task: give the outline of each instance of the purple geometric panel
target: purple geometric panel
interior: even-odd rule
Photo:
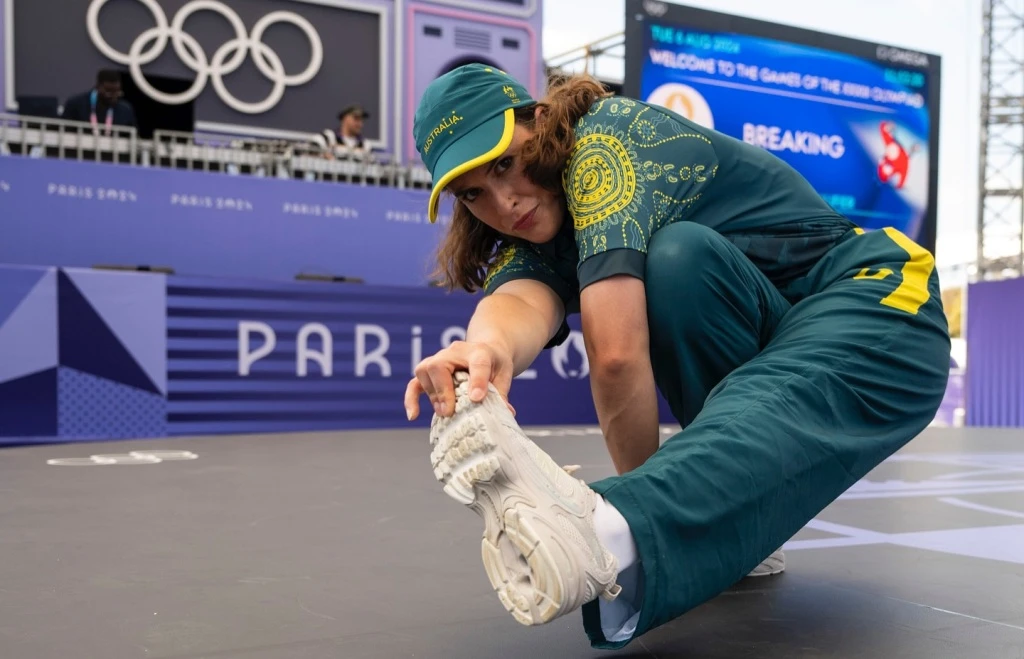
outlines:
[[[162,395],[150,393],[65,367],[60,367],[57,384],[58,398],[58,434],[63,438],[149,438],[166,436],[166,402]]]
[[[58,272],[59,323],[59,365],[75,369],[159,395],[160,390],[111,330],[68,276],[63,272]]]
[[[166,276],[158,274],[127,273],[64,269],[64,273],[70,278],[120,342],[157,387],[160,393],[166,393]]]
[[[57,369],[54,368],[0,384],[0,437],[52,437],[57,435]]]
[[[43,268],[27,267],[18,267],[2,266],[0,270],[0,327],[33,288],[47,271]]]
[[[0,382],[16,379],[29,374],[56,367],[58,362],[56,281],[56,270],[51,270],[42,276],[0,327]]]

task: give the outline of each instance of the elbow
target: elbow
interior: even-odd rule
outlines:
[[[631,375],[642,366],[645,360],[649,359],[647,355],[641,355],[622,351],[618,351],[590,356],[590,365],[591,377],[600,380],[619,380]]]
[[[606,410],[619,408],[628,401],[633,400],[640,387],[651,378],[650,355],[627,352],[616,352],[604,355],[592,361],[590,365],[590,379],[596,403]]]

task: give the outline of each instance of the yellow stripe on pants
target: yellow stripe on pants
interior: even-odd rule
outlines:
[[[916,315],[921,306],[931,297],[928,287],[929,278],[934,268],[934,258],[928,251],[911,240],[901,232],[891,227],[887,227],[883,230],[893,241],[908,253],[909,259],[901,269],[902,281],[898,287],[889,295],[881,301],[882,304]]]

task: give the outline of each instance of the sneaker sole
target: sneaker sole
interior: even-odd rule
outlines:
[[[464,382],[456,386],[456,414],[449,418],[435,417],[430,434],[432,447],[431,461],[435,476],[444,486],[444,492],[453,499],[470,508],[484,520],[485,524],[481,547],[482,560],[486,574],[502,605],[521,624],[529,626],[545,624],[559,616],[566,587],[548,543],[542,543],[534,525],[522,516],[517,508],[521,504],[535,507],[513,483],[518,471],[514,459],[501,449],[488,425],[494,420],[483,405],[471,403],[468,396],[468,383]],[[508,568],[502,550],[511,551],[529,567],[529,578],[516,578]]]
[[[781,552],[776,552],[764,560],[758,567],[746,576],[749,578],[756,578],[779,575],[785,571],[785,559]]]

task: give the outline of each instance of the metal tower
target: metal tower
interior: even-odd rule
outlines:
[[[624,77],[625,49],[625,32],[618,32],[560,54],[545,58],[548,74],[588,73],[620,93]]]
[[[1024,276],[1024,0],[984,0],[983,14],[981,132],[980,149],[977,279],[984,279]]]

